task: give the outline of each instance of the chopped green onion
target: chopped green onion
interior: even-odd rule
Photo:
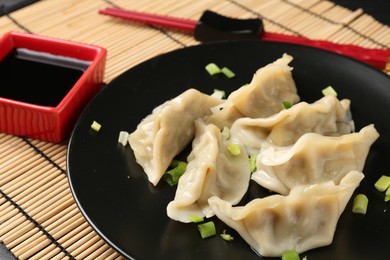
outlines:
[[[126,131],[121,131],[119,132],[118,143],[120,143],[124,146],[126,146],[127,142],[128,144],[128,139],[129,133]]]
[[[292,107],[292,103],[288,101],[283,101],[282,104],[283,109],[288,109]]]
[[[167,183],[172,186],[177,185],[179,179],[184,173],[186,171],[187,163],[185,162],[174,160],[173,160],[170,166],[173,169],[168,170],[164,175],[164,178]]]
[[[226,77],[231,78],[235,77],[235,73],[228,68],[227,67],[223,67],[221,70],[221,71]]]
[[[328,86],[328,87],[323,89],[322,92],[324,96],[332,95],[337,97],[337,93],[333,88],[332,86]]]
[[[230,137],[230,130],[229,128],[225,126],[222,131],[221,134],[221,135],[224,140],[228,140]]]
[[[209,63],[209,64],[205,66],[205,68],[210,75],[214,75],[220,73],[221,73],[221,69],[214,63]]]
[[[199,223],[204,221],[204,218],[200,216],[194,215],[190,216],[187,217],[194,223]]]
[[[220,234],[221,238],[227,241],[231,241],[235,239],[231,236],[232,235],[226,233],[226,229],[225,231],[224,229],[222,234]]]
[[[101,128],[101,124],[97,123],[99,122],[93,121],[93,123],[91,125],[91,129],[95,131],[95,132],[99,132]]]
[[[222,90],[214,89],[214,91],[212,95],[210,95],[216,98],[222,99],[226,96],[226,92]]]
[[[390,199],[390,195],[385,195],[385,200],[384,198],[385,202],[388,202]]]
[[[362,194],[357,194],[354,199],[353,202],[352,211],[353,213],[362,214],[366,214],[368,205],[368,199],[366,195]]]
[[[390,186],[386,189],[385,196],[390,196]]]
[[[297,253],[295,249],[291,249],[283,253],[281,258],[283,259],[281,260],[300,260],[299,254]]]
[[[231,155],[236,156],[240,155],[241,154],[241,150],[239,145],[237,144],[232,143],[228,144],[228,149]]]
[[[377,181],[374,185],[375,187],[378,191],[382,192],[386,190],[387,190],[390,185],[390,177],[385,175],[382,175]]]
[[[257,169],[256,163],[257,159],[257,154],[253,154],[249,156],[250,169],[251,173],[255,172]]]
[[[203,239],[216,235],[216,229],[214,223],[215,222],[210,221],[209,222],[203,223],[198,225],[198,229]]]

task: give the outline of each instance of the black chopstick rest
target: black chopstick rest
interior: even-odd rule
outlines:
[[[195,39],[201,42],[206,42],[226,40],[253,39],[259,39],[259,38],[263,32],[263,23],[261,19],[240,19],[230,18],[208,10],[204,12],[199,20],[194,32]]]

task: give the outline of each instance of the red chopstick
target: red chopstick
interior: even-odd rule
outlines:
[[[389,66],[390,50],[388,49],[382,49],[364,48],[356,45],[348,44],[338,44],[323,40],[312,40],[302,37],[276,33],[268,32],[263,32],[260,37],[261,40],[294,43],[323,49],[335,52],[347,56],[351,57],[371,65],[382,70],[388,66]],[[102,14],[129,20],[155,26],[171,28],[190,33],[193,33],[199,22],[193,20],[145,13],[109,7],[98,11]]]
[[[178,18],[166,16],[157,15],[122,9],[118,8],[113,8],[109,7],[98,11],[102,14],[120,18],[142,23],[145,24],[158,26],[170,28],[175,29],[186,32],[193,33],[197,25],[197,22],[189,19]]]

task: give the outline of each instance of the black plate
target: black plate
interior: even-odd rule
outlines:
[[[382,136],[373,146],[366,162],[365,177],[357,191],[365,193],[370,201],[367,215],[352,214],[350,202],[340,218],[333,242],[330,246],[315,249],[301,255],[312,259],[379,259],[388,257],[388,236],[390,232],[389,218],[390,204],[384,202],[384,194],[375,190],[373,184],[383,174],[390,174],[389,159],[390,125],[387,114],[390,109],[390,78],[382,72],[348,58],[324,51],[292,44],[252,41],[242,41],[209,44],[185,48],[153,58],[127,71],[103,89],[87,107],[76,125],[69,144],[67,167],[72,191],[77,203],[87,220],[100,235],[119,252],[128,258],[143,259],[258,259],[258,257],[238,235],[224,224],[214,218],[219,233],[226,228],[236,239],[229,243],[217,236],[204,240],[200,238],[195,224],[183,224],[169,219],[166,214],[166,205],[173,199],[175,189],[162,182],[155,188],[148,182],[142,169],[135,161],[131,148],[117,144],[118,133],[122,130],[133,131],[142,118],[149,114],[154,107],[190,88],[196,88],[206,93],[212,93],[214,88],[223,89],[229,93],[251,80],[253,73],[259,68],[282,56],[284,52],[293,55],[293,74],[301,99],[310,102],[322,98],[321,90],[331,84],[338,92],[340,98],[350,98],[357,130],[370,123],[374,123]],[[210,77],[203,68],[211,61],[231,69],[238,75],[231,80],[222,76]],[[268,193],[252,183],[243,202]],[[97,134],[90,130],[93,119],[102,124],[102,129]]]

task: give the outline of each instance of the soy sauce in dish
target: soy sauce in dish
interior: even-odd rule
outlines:
[[[0,61],[0,97],[38,105],[56,107],[75,84],[91,62],[73,58],[21,48],[17,48],[8,53],[4,59]]]

